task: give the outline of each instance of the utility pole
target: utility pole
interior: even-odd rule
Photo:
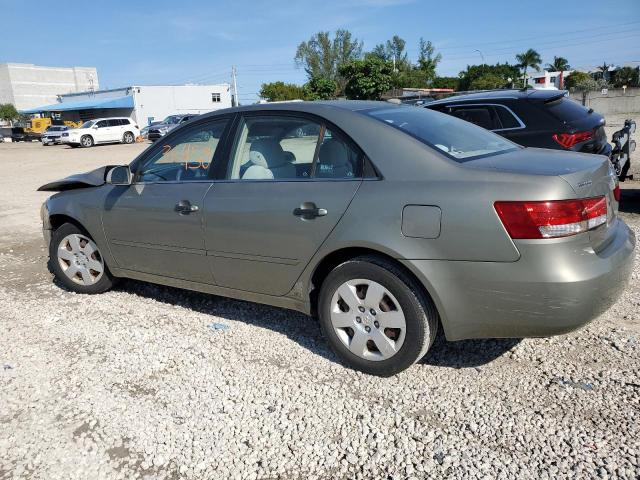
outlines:
[[[233,83],[234,99],[234,105],[232,106],[239,106],[238,91],[237,87],[236,72],[236,67],[232,65],[232,79]]]
[[[473,50],[477,52],[480,54],[483,64],[485,64],[485,61],[484,56],[480,50],[478,49]]]

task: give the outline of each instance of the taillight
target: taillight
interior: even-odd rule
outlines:
[[[621,193],[619,185],[616,185],[613,191],[613,195],[616,201],[620,203]]]
[[[584,132],[568,133],[563,133],[555,134],[551,137],[564,148],[569,149],[575,145],[579,143],[593,138],[593,131],[582,131]]]
[[[516,239],[538,239],[564,237],[588,231],[606,223],[607,219],[607,202],[604,196],[574,200],[544,201],[500,201],[494,203],[494,207],[511,238]]]

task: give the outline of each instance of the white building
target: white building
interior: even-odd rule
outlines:
[[[527,76],[527,83],[535,89],[548,90],[556,90],[565,87],[561,86],[561,76],[562,74],[563,84],[567,77],[573,70],[569,70],[561,72],[549,72],[542,70],[544,71],[529,73]]]
[[[57,95],[90,90],[99,88],[97,71],[95,67],[53,67],[39,66],[32,64],[10,63],[0,64],[0,103],[11,103],[19,110],[23,110],[57,101]]]
[[[94,118],[124,116],[134,118],[142,128],[154,121],[160,121],[169,115],[191,113],[200,114],[223,108],[231,107],[231,90],[229,84],[211,85],[153,86],[133,86],[115,89],[59,95],[58,102],[23,110],[22,113],[50,116],[57,120],[86,121]]]

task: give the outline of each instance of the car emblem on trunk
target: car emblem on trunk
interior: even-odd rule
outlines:
[[[588,181],[579,182],[578,185],[579,188],[588,186],[592,185],[592,181],[590,180],[586,180]]]

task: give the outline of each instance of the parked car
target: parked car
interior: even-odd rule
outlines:
[[[564,90],[497,90],[459,95],[431,102],[423,105],[427,108],[452,115],[490,130],[523,146],[564,150],[605,155],[609,157],[620,180],[625,181],[630,165],[630,155],[635,148],[635,142],[630,140],[630,136],[635,130],[635,122],[628,120],[623,129],[615,134],[611,145],[607,140],[604,128],[605,120],[603,116],[569,98]]]
[[[38,141],[41,137],[37,134],[32,133],[25,130],[24,127],[12,127],[11,132],[11,136],[12,142],[27,142]]]
[[[299,310],[308,314],[317,312],[322,330],[334,351],[348,365],[372,374],[390,375],[409,367],[428,351],[441,325],[448,340],[473,338],[547,336],[575,330],[606,310],[620,295],[631,275],[636,237],[618,215],[620,188],[608,160],[595,155],[522,147],[473,124],[427,109],[376,102],[337,101],[254,105],[209,113],[175,130],[139,155],[130,165],[106,167],[41,186],[40,191],[59,191],[42,206],[43,229],[54,274],[65,287],[79,293],[99,293],[111,289],[117,278],[126,277]],[[293,135],[299,129],[319,132],[315,137]]]
[[[157,121],[159,122],[151,122],[151,124],[144,127],[140,130],[140,136],[144,138],[144,139],[148,139],[148,137],[149,129],[153,127],[161,124],[163,122]]]
[[[171,115],[165,118],[163,121],[149,129],[148,138],[149,140],[154,141],[165,136],[168,133],[178,126],[183,124],[190,120],[199,115],[193,114],[185,114],[183,115]]]
[[[63,143],[67,143],[73,147],[91,147],[96,144],[107,143],[118,143],[132,144],[140,134],[139,128],[135,121],[129,118],[123,117],[115,118],[101,118],[85,122],[81,127],[64,132],[61,137]]]
[[[62,143],[62,137],[63,133],[69,131],[69,127],[65,126],[58,125],[54,125],[49,127],[41,136],[41,141],[44,146]]]

